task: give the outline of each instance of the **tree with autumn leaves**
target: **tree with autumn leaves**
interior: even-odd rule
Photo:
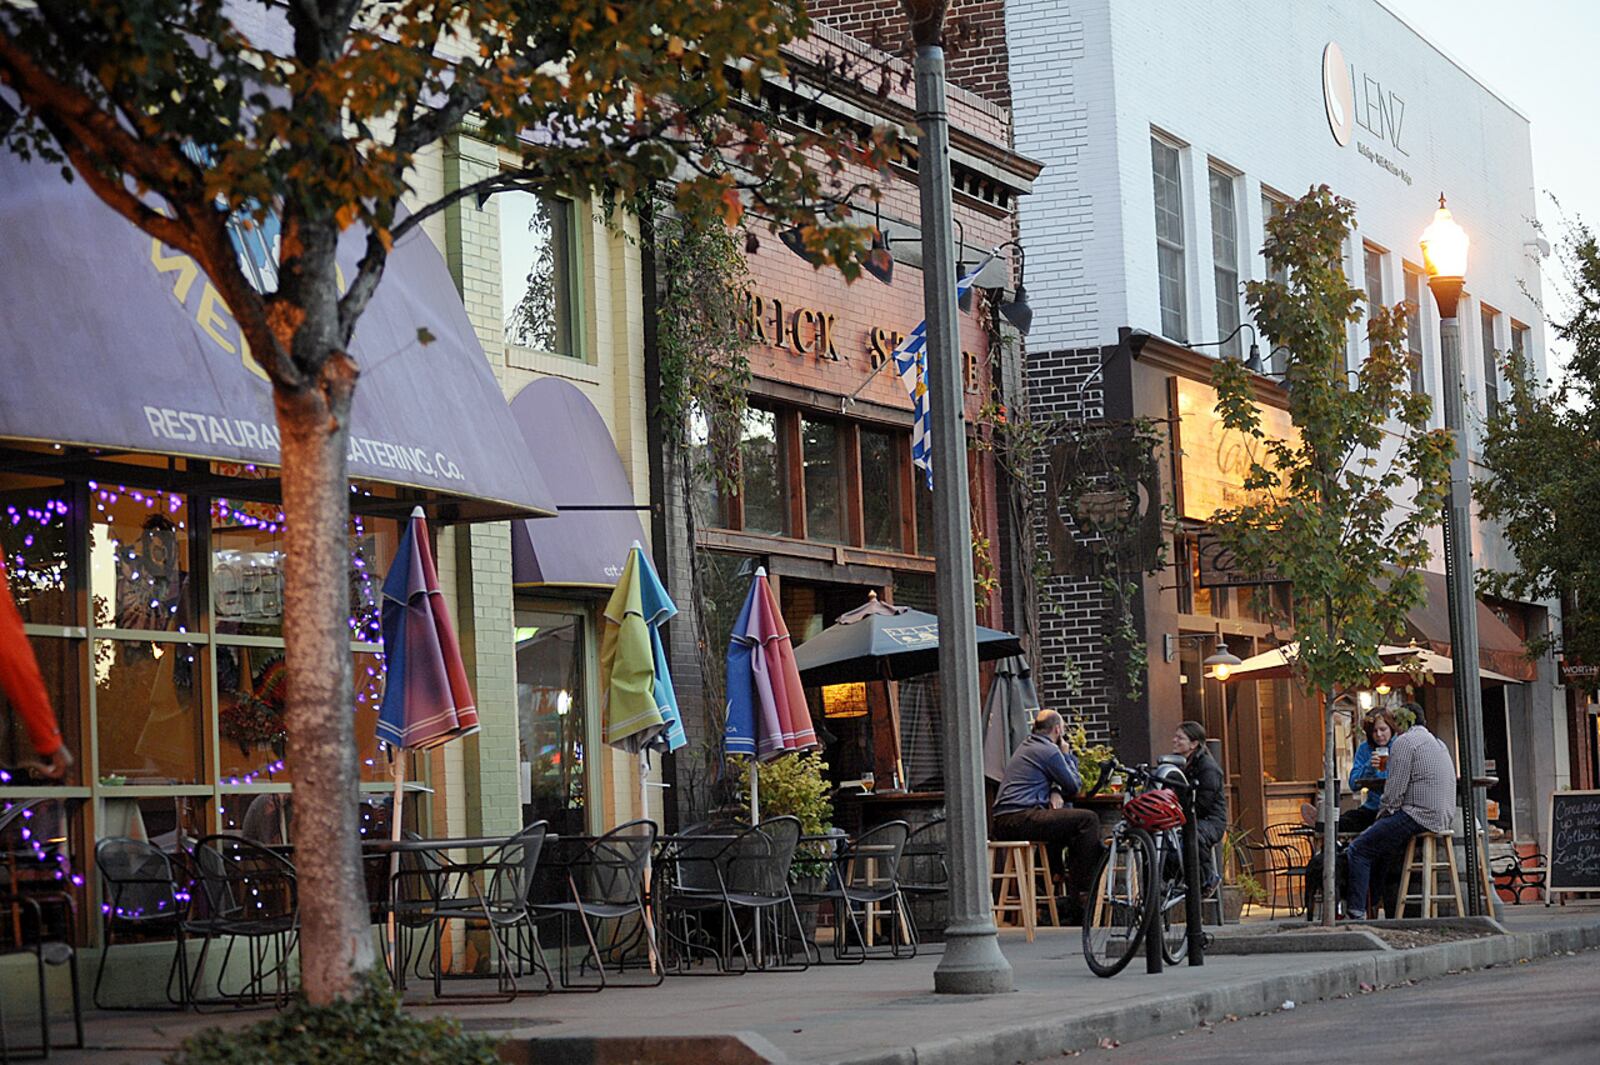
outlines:
[[[868,252],[866,230],[849,224],[849,199],[875,193],[871,181],[895,150],[884,130],[810,129],[764,112],[763,85],[789,76],[782,49],[808,29],[802,6],[781,0],[41,0],[0,10],[0,137],[9,151],[60,164],[65,180],[81,180],[131,224],[196,261],[222,295],[272,389],[281,442],[281,484],[286,517],[285,640],[290,677],[285,711],[296,761],[294,832],[324,845],[299,851],[302,986],[313,1004],[350,994],[373,959],[359,865],[346,561],[348,417],[361,372],[349,344],[398,240],[459,199],[516,188],[591,197],[608,213],[626,211],[666,185],[679,213],[696,224],[736,224],[749,206],[774,229],[798,226],[810,251],[854,277]],[[517,151],[520,165],[402,211],[418,159],[458,129]],[[276,289],[259,292],[245,275],[229,237],[229,222],[261,223],[275,211],[281,226]],[[354,227],[366,236],[358,269],[341,285],[334,261],[340,234]]]

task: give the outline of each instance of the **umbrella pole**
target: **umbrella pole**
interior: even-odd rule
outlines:
[[[750,766],[750,798],[751,826],[756,827],[760,824],[759,803],[759,760],[752,755]],[[759,966],[762,955],[762,914],[758,912],[754,915],[755,927],[755,949]]]
[[[391,977],[396,990],[402,987],[402,968],[398,952],[397,924],[395,912],[397,900],[396,895],[396,880],[400,855],[398,849],[391,849],[388,866],[389,902],[386,933],[388,940],[392,970]],[[392,762],[394,788],[391,812],[390,836],[391,842],[398,843],[402,834],[403,793],[405,776],[404,752],[391,746],[389,752]]]

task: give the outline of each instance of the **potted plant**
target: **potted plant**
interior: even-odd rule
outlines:
[[[1239,829],[1230,829],[1224,836],[1222,842],[1222,862],[1224,881],[1220,888],[1220,897],[1222,904],[1222,918],[1224,923],[1239,923],[1245,903],[1260,905],[1267,901],[1267,893],[1261,883],[1254,877],[1244,853],[1247,843],[1247,833]]]
[[[1082,784],[1082,793],[1087,794],[1095,792],[1101,783],[1105,769],[1114,759],[1115,753],[1113,748],[1105,744],[1092,744],[1088,739],[1086,727],[1080,718],[1070,716],[1065,719],[1064,739],[1077,758]]]
[[[828,765],[817,752],[810,752],[777,759],[760,765],[758,778],[760,813],[762,819],[792,814],[800,821],[801,835],[819,835],[830,831],[833,811],[830,797],[832,788],[826,777]],[[790,884],[797,889],[820,889],[827,872],[831,843],[801,843],[790,871]],[[752,762],[741,758],[736,772],[740,787],[740,802],[744,820],[749,823],[749,777]]]

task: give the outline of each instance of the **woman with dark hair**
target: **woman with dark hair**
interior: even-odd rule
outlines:
[[[1363,723],[1366,738],[1357,748],[1348,781],[1353,792],[1360,789],[1362,780],[1384,780],[1388,777],[1387,762],[1389,743],[1399,731],[1394,714],[1386,707],[1368,716]],[[1359,806],[1340,814],[1336,830],[1341,833],[1360,833],[1376,820],[1382,797],[1383,787],[1374,788],[1368,787],[1365,801]]]
[[[1195,799],[1196,822],[1204,881],[1203,892],[1209,894],[1221,879],[1215,868],[1213,849],[1226,832],[1228,823],[1227,802],[1223,772],[1206,747],[1207,736],[1204,727],[1196,721],[1183,721],[1178,725],[1173,737],[1172,752],[1185,758],[1185,777],[1196,786]]]

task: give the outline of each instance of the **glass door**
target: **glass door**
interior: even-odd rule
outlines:
[[[524,824],[542,819],[559,835],[583,835],[590,830],[588,813],[591,793],[587,752],[591,706],[587,613],[578,608],[519,606],[516,612],[516,657],[520,758],[520,786]]]

